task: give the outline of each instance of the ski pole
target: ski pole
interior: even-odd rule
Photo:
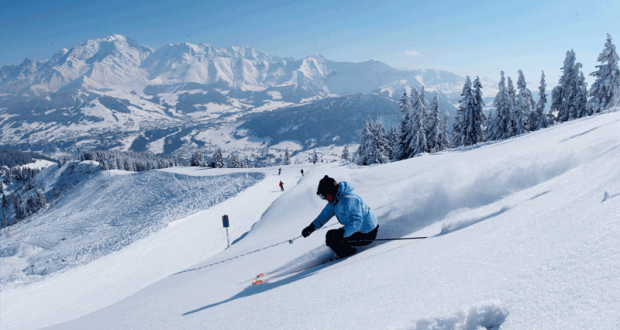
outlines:
[[[410,237],[408,238],[391,238],[375,239],[371,239],[363,240],[365,239],[355,240],[344,240],[338,242],[362,242],[385,241],[402,240],[406,240],[425,239],[429,237]]]
[[[303,236],[301,235],[299,236],[289,240],[289,242],[288,240],[289,244],[293,244],[294,241]]]

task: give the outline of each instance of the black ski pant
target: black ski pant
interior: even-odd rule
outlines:
[[[355,246],[364,246],[370,244],[377,236],[379,226],[370,232],[366,233],[357,232],[348,237],[343,237],[345,229],[341,228],[328,231],[326,235],[326,245],[332,249],[339,257],[346,257],[355,254],[357,250]]]

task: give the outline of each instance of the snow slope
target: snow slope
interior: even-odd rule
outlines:
[[[260,220],[233,246],[188,268],[177,267],[177,272],[120,301],[123,281],[69,285],[89,275],[68,272],[39,284],[2,293],[2,327],[8,329],[38,328],[71,319],[88,311],[92,313],[49,329],[291,329],[532,329],[616,329],[620,327],[620,189],[620,111],[582,119],[501,142],[418,157],[386,165],[363,168],[334,163],[306,169],[306,176],[272,203],[257,198],[269,194],[272,184],[261,192],[234,197],[238,210],[251,210]],[[315,196],[316,183],[324,174],[349,182],[376,213],[380,224],[379,237],[430,236],[425,240],[397,241],[369,246],[350,258],[291,273],[286,272],[310,266],[332,255],[324,245],[325,228],[287,245],[287,240],[298,236],[301,229],[314,219],[325,203]],[[157,232],[158,243],[177,252],[158,257],[157,266],[173,270],[180,255],[193,252],[196,246],[179,242],[178,235],[192,237],[191,217],[172,227],[179,232]],[[146,263],[151,254],[133,245],[97,261],[107,264],[91,271],[97,273],[120,261],[125,252],[126,262]],[[97,297],[113,304],[97,311],[97,306],[77,306],[86,299],[67,296],[108,285]],[[286,274],[254,287],[250,283],[258,273]],[[74,309],[81,308],[80,312],[50,314],[49,305],[60,304]],[[141,277],[148,272],[139,267],[129,277]],[[28,302],[38,305],[24,311]],[[132,273],[122,265],[117,271]],[[326,227],[337,228],[333,219]]]
[[[3,285],[1,329],[21,329],[36,328],[81,316],[88,312],[104,307],[164,277],[208,258],[226,248],[226,233],[221,227],[221,215],[228,214],[231,220],[230,235],[231,242],[244,234],[260,217],[262,205],[269,205],[281,192],[277,185],[279,181],[273,178],[278,170],[273,168],[240,171],[235,169],[171,168],[170,169],[135,173],[120,171],[109,171],[98,174],[73,190],[57,208],[56,218],[32,220],[22,228],[13,228],[11,240],[23,242],[39,240],[49,245],[35,251],[21,247],[19,255],[23,257],[33,255],[37,261],[48,257],[76,253],[86,265],[69,269],[26,286]],[[295,184],[299,171],[293,171],[279,176],[287,186]],[[104,256],[92,261],[87,259],[97,257],[82,251],[86,244],[94,245]],[[107,185],[105,193],[83,194],[91,185]],[[118,198],[134,201],[139,206],[133,209],[118,201],[109,201]],[[259,208],[239,207],[245,199],[255,200]],[[3,265],[19,264],[14,256],[0,259]],[[152,226],[163,223],[164,228],[144,238],[144,231],[156,231]],[[119,223],[111,228],[107,224],[112,212]],[[162,178],[173,178],[168,181],[173,187],[162,187]],[[56,243],[51,235],[70,238]],[[120,240],[135,242],[123,249]],[[92,207],[85,209],[83,200],[91,200]],[[146,181],[154,191],[144,193]],[[244,191],[235,196],[230,196],[235,189]],[[140,191],[149,202],[137,198]],[[214,200],[225,201],[209,208]],[[64,220],[57,214],[64,211],[67,215]],[[189,216],[170,222],[189,212]],[[213,196],[205,195],[202,189],[207,190]],[[78,236],[70,234],[71,230],[79,232]],[[67,211],[67,207],[78,210],[77,212]],[[99,245],[88,240],[103,242]],[[30,308],[19,308],[25,304]],[[49,227],[60,228],[55,231]]]

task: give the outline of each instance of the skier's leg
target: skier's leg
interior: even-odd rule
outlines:
[[[353,246],[363,246],[371,244],[377,236],[379,226],[377,226],[374,230],[368,233],[362,233],[358,232],[354,234],[347,238],[348,239],[354,242],[349,243]],[[358,241],[356,243],[356,240],[360,240]]]
[[[348,242],[343,242],[346,240],[343,236],[343,230],[339,229],[329,230],[326,235],[326,245],[332,249],[339,257],[346,257],[352,255],[356,253],[356,248],[351,246]]]

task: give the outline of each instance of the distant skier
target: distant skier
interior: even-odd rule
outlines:
[[[281,180],[279,184],[279,185],[281,189],[281,191],[284,191],[284,184]]]
[[[304,172],[302,168],[301,171],[302,176],[304,176]]]
[[[342,228],[328,231],[326,235],[326,245],[332,249],[339,257],[346,257],[355,254],[357,250],[355,246],[361,246],[370,244],[377,236],[379,226],[376,218],[369,206],[364,203],[360,196],[353,192],[353,188],[346,182],[337,183],[334,179],[326,175],[319,183],[316,195],[329,202],[315,220],[307,227],[302,230],[302,236],[307,237],[313,232],[321,227],[326,223],[335,215],[340,223],[344,225]]]
[[[281,173],[281,168],[279,168],[278,175],[282,174]]]

